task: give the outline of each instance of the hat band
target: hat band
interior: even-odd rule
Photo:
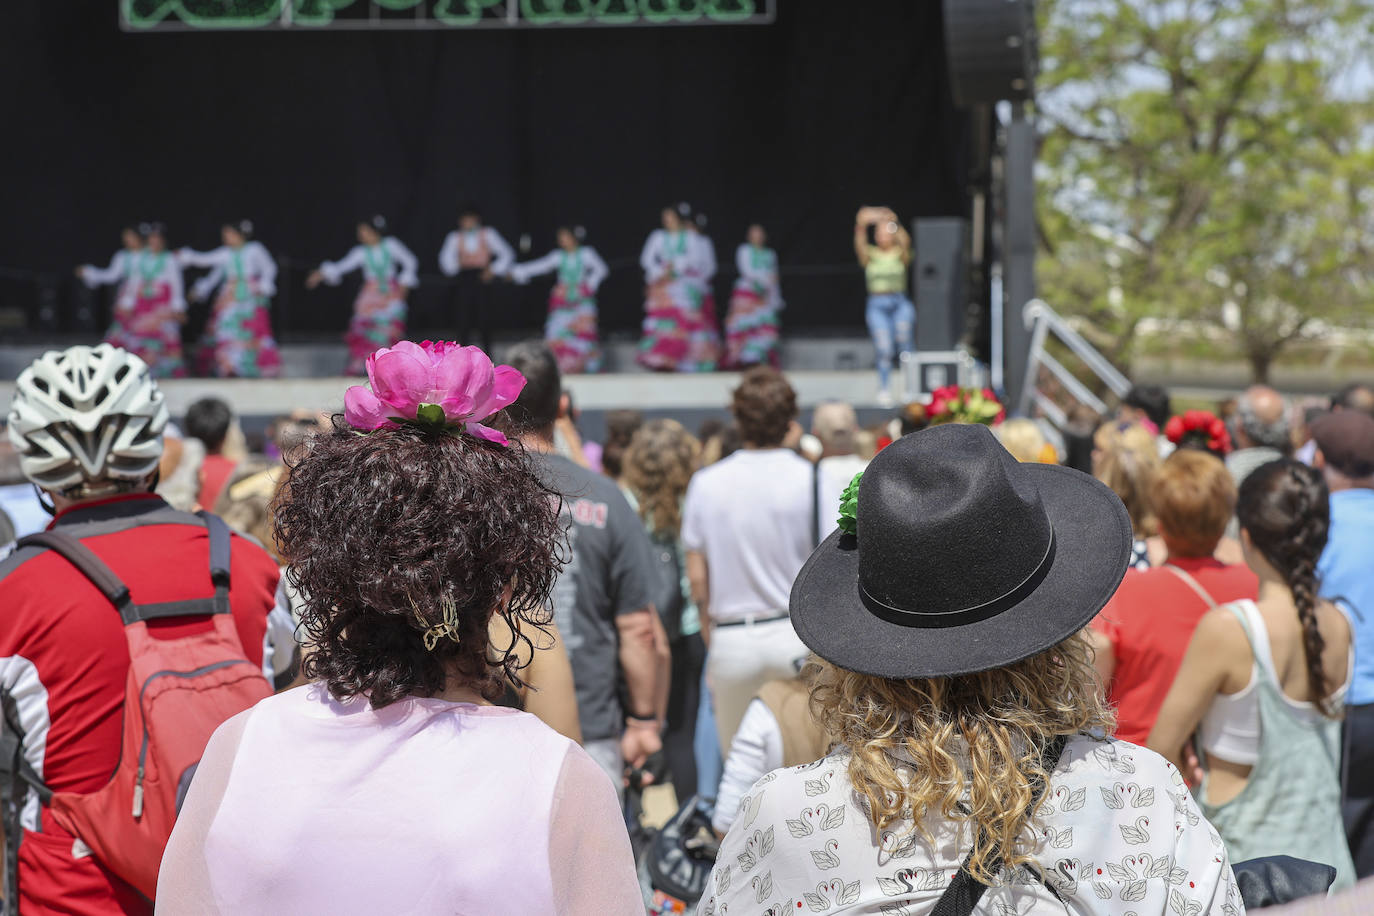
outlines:
[[[1022,601],[1039,586],[1052,566],[1055,553],[1055,536],[1051,527],[1049,543],[1042,559],[1033,571],[1019,584],[1003,595],[983,604],[955,611],[926,612],[895,607],[887,604],[872,596],[860,581],[859,588],[861,600],[868,610],[876,616],[891,623],[912,628],[942,628],[976,623],[1007,611]]]

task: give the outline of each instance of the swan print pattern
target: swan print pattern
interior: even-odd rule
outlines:
[[[1156,754],[1126,743],[1079,737],[1070,739],[1031,824],[1036,843],[1030,854],[1042,871],[1023,865],[1004,872],[1004,883],[988,889],[975,913],[1020,916],[1062,914],[1133,914],[1137,916],[1239,916],[1244,910],[1224,848],[1172,767]],[[870,821],[866,805],[849,784],[847,753],[841,748],[818,762],[768,773],[741,802],[741,816],[725,839],[698,914],[758,916],[856,914],[911,916],[928,913],[946,889],[968,853],[952,826],[929,822],[930,841],[903,820],[877,831]],[[896,759],[900,771],[911,763]]]

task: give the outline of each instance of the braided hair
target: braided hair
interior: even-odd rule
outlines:
[[[1318,585],[1316,566],[1327,541],[1329,525],[1328,489],[1320,472],[1291,459],[1282,459],[1265,464],[1246,477],[1239,488],[1237,515],[1241,527],[1248,532],[1253,546],[1285,579],[1291,591],[1301,625],[1309,686],[1313,701],[1323,714],[1332,717],[1338,715],[1327,699],[1334,685],[1328,685],[1321,662],[1325,644],[1317,625],[1316,610]]]

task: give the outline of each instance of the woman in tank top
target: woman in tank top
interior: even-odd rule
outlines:
[[[1336,606],[1317,599],[1316,563],[1326,542],[1329,522],[1328,495],[1321,473],[1290,459],[1262,465],[1241,484],[1237,507],[1246,562],[1259,578],[1259,601],[1242,600],[1218,607],[1202,617],[1147,744],[1195,777],[1195,792],[1207,817],[1221,833],[1234,861],[1281,854],[1327,863],[1337,868],[1336,888],[1350,885],[1355,876],[1344,835],[1340,810],[1339,761],[1340,718],[1353,660],[1350,623]]]
[[[890,407],[895,397],[889,383],[892,360],[913,349],[916,320],[915,307],[908,295],[907,271],[912,257],[911,239],[891,209],[883,207],[863,207],[857,212],[854,233],[854,246],[859,263],[864,268],[868,295],[865,318],[875,347],[880,386],[879,402]],[[873,230],[873,243],[869,242],[869,227]]]

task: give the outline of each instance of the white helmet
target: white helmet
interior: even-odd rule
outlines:
[[[44,490],[63,492],[82,486],[87,491],[118,488],[117,483],[142,481],[155,471],[162,453],[162,432],[169,418],[164,398],[141,358],[104,342],[96,347],[79,346],[45,353],[20,374],[8,417],[8,435],[17,450],[24,475]]]

